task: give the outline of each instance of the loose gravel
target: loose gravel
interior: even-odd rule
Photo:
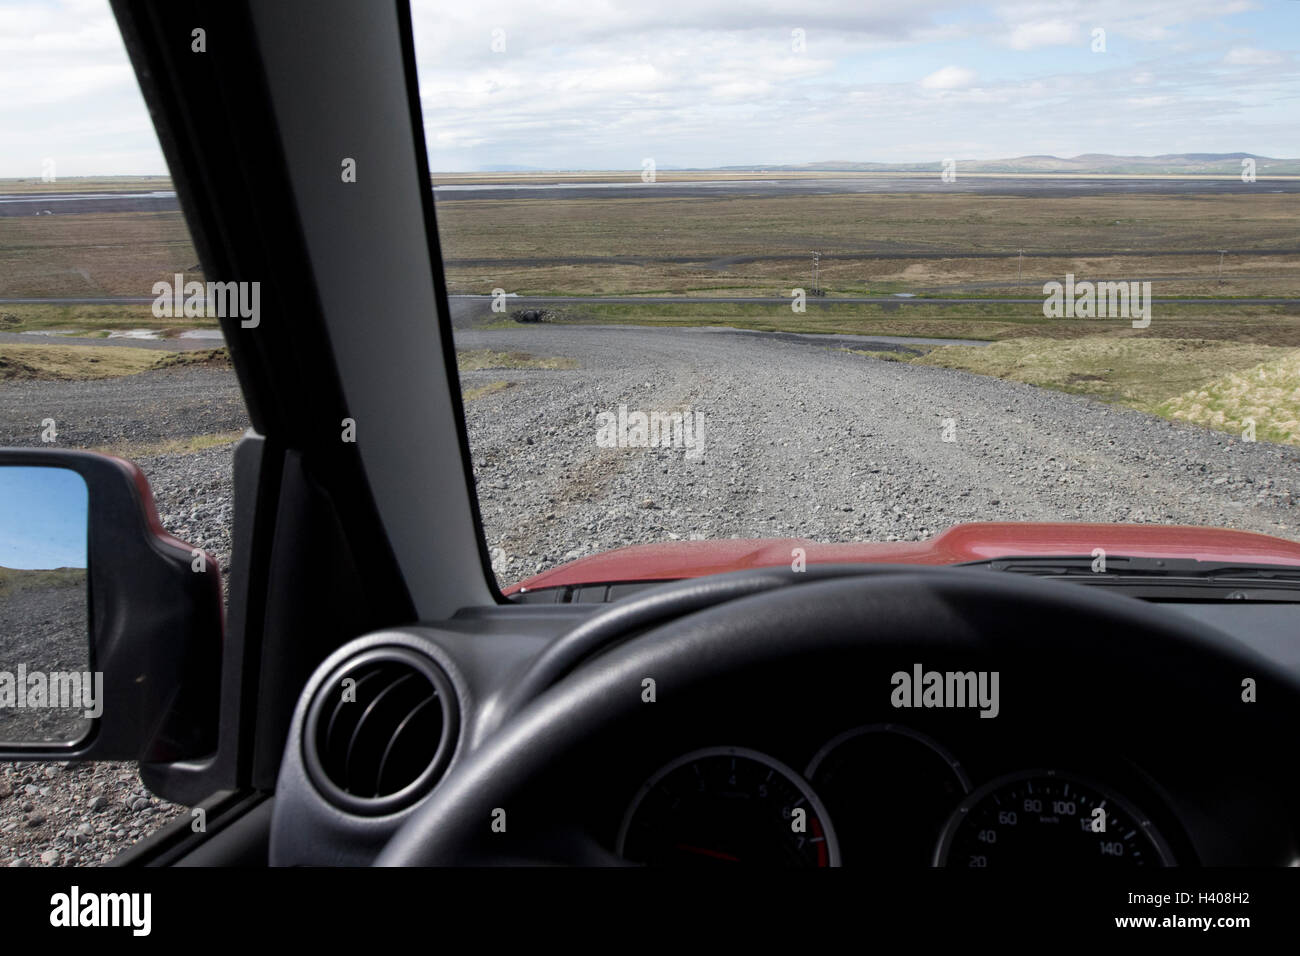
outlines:
[[[182,368],[153,371],[125,378],[78,382],[17,381],[0,384],[0,445],[53,448],[147,447],[168,440],[246,429],[247,416],[233,371],[219,369]],[[0,763],[0,866],[93,865],[107,863],[122,850],[166,824],[185,809],[149,794],[132,762],[54,763]],[[149,478],[162,525],[173,534],[215,555],[224,570],[229,567],[232,507],[231,444],[192,453],[132,457]],[[42,444],[43,419],[54,418],[57,440]]]
[[[468,427],[483,518],[494,567],[503,582],[514,582],[567,560],[627,544],[691,538],[798,537],[826,542],[919,540],[966,521],[1077,521],[1212,525],[1300,538],[1300,450],[1171,422],[1086,398],[957,371],[883,361],[828,348],[715,329],[659,329],[530,326],[500,330],[457,330],[457,346],[573,357],[579,368],[553,371],[484,370],[461,377],[468,387],[496,380],[514,384],[469,404]],[[691,461],[682,450],[596,447],[597,415],[623,406],[647,412],[689,408],[705,416],[704,455]]]
[[[954,371],[886,362],[812,344],[712,329],[591,328],[541,325],[498,330],[457,329],[457,346],[574,358],[576,369],[491,369],[462,375],[465,388],[510,382],[467,403],[467,422],[488,545],[501,582],[513,582],[581,556],[629,544],[684,539],[781,536],[827,541],[919,540],[962,521],[1025,520],[1174,523],[1223,526],[1299,539],[1300,451],[1165,421],[1079,397]],[[88,382],[11,382],[0,385],[0,444],[39,446],[43,418],[56,419],[60,448],[153,442],[245,428],[246,417],[233,372],[199,368],[152,371],[123,379]],[[148,794],[131,764],[0,764],[0,865],[100,864],[184,810]],[[232,445],[197,452],[137,458],[153,487],[164,527],[211,552],[229,567]],[[600,448],[596,441],[598,412],[616,412],[621,403],[636,411],[701,411],[705,420],[704,454],[696,461],[673,449]]]

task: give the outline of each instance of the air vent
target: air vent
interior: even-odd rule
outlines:
[[[317,691],[308,713],[304,744],[307,767],[317,787],[334,803],[351,811],[370,814],[391,813],[414,802],[434,785],[449,761],[456,736],[455,696],[444,672],[427,657],[408,649],[387,647],[365,652],[340,667]]]

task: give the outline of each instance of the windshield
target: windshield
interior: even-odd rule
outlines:
[[[1080,522],[1221,527],[1296,539],[1297,443],[1300,439],[1300,161],[1294,140],[1297,4],[1101,3],[1091,5],[818,3],[559,6],[415,2],[413,9],[421,101],[483,528],[500,584],[515,584],[573,559],[633,544],[757,538],[839,542],[920,542],[965,522]]]

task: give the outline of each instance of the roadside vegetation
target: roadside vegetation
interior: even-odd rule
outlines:
[[[473,401],[505,390],[511,387],[516,383],[503,380],[499,380],[476,386],[462,387],[462,400],[466,402]]]
[[[118,305],[0,304],[0,332],[33,333],[55,332],[82,337],[107,337],[109,333],[138,329],[152,330],[164,338],[177,336],[183,331],[193,329],[215,329],[219,327],[217,318],[154,318],[150,304]]]
[[[189,436],[152,442],[124,442],[94,447],[90,450],[133,460],[141,458],[176,454],[189,455],[211,448],[232,444],[238,441],[244,434],[244,430],[231,430],[222,432]]]
[[[564,357],[550,357],[540,358],[523,351],[500,351],[485,348],[457,350],[457,362],[459,371],[464,372],[494,369],[541,369],[554,370],[575,368],[577,364],[573,359]]]
[[[20,569],[0,566],[0,597],[8,598],[22,591],[31,589],[74,588],[84,588],[86,584],[86,569],[66,567],[51,569]]]
[[[985,347],[947,346],[926,350],[921,355],[845,350],[871,358],[961,370],[1087,396],[1168,418],[1242,435],[1253,421],[1255,439],[1300,445],[1300,349],[1197,339],[1146,339],[1093,337],[1065,340],[1030,338],[1004,340]]]
[[[1300,445],[1300,351],[1291,351],[1281,357],[1244,370],[1234,371],[1159,404],[1152,411],[1163,416],[1241,434],[1253,423],[1256,439]]]
[[[0,344],[0,380],[83,380],[121,377],[151,370],[176,367],[230,367],[227,349],[196,350],[173,352],[125,346],[95,346],[34,343],[30,344]]]
[[[127,347],[0,344],[0,380],[80,380],[110,378],[135,374],[154,367],[161,355],[155,351]]]

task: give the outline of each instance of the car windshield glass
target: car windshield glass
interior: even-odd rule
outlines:
[[[412,7],[420,93],[475,478],[493,570],[509,586],[575,559],[634,544],[668,545],[674,558],[593,569],[607,580],[666,575],[664,565],[728,567],[757,552],[786,563],[802,541],[890,546],[842,553],[866,560],[914,560],[916,546],[961,523],[1079,522],[1224,528],[1296,539],[1300,415],[1300,160],[1294,137],[1299,4],[1101,3],[1085,7],[954,3],[603,4],[541,7],[514,2],[465,5],[419,0]],[[949,562],[1027,551],[1024,535],[989,531],[991,543]],[[1032,553],[1092,554],[1089,540],[1041,533]],[[700,556],[698,540],[777,539]]]

